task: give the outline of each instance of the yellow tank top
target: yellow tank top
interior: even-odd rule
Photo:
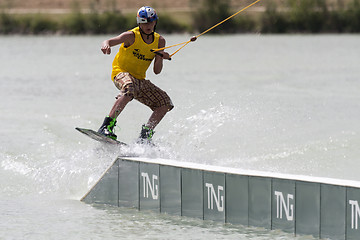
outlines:
[[[145,79],[146,75],[146,72],[155,56],[155,54],[149,50],[153,49],[157,49],[160,35],[158,33],[154,33],[154,41],[150,44],[145,43],[142,38],[140,33],[139,26],[129,31],[134,32],[135,36],[135,40],[133,44],[125,49],[124,44],[121,44],[119,51],[115,57],[113,61],[112,68],[112,73],[111,77],[113,81],[116,75],[121,72],[129,72],[133,76],[138,79]]]

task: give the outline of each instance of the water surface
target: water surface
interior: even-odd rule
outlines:
[[[263,35],[234,35],[208,36],[200,38],[176,54],[171,61],[165,61],[162,74],[156,76],[148,71],[148,78],[168,92],[176,106],[157,127],[154,139],[162,151],[156,151],[135,147],[130,150],[148,157],[157,157],[222,166],[344,179],[359,180],[360,108],[360,37],[356,35],[285,35],[281,36]],[[114,48],[111,56],[102,55],[99,44],[110,36],[38,37],[1,36],[0,41],[0,104],[2,128],[0,138],[0,239],[110,239],[114,238],[191,239],[294,239],[293,234],[259,228],[237,226],[108,206],[86,205],[79,200],[99,178],[103,172],[122,151],[101,145],[74,131],[75,126],[97,129],[112,106],[117,92],[110,79],[111,62],[118,48]],[[146,122],[152,112],[144,106],[133,100],[118,119],[117,133],[120,140],[130,143],[138,136],[142,124]],[[180,35],[165,36],[169,45],[187,40],[190,36]],[[299,236],[296,239],[313,239],[309,236]]]

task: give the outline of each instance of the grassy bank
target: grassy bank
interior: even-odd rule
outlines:
[[[68,14],[60,15],[56,17],[43,14],[8,14],[4,12],[0,12],[0,34],[69,34],[101,34],[118,33],[129,29],[137,25],[134,16],[129,17],[116,12],[92,13],[86,13],[75,12]],[[176,32],[183,32],[188,31],[188,26],[174,21],[170,17],[163,15],[160,19],[164,22],[159,23],[158,28],[163,32],[169,33]]]
[[[266,7],[266,11],[263,15],[261,22],[261,31],[264,33],[340,33],[360,33],[360,0],[344,1],[341,0],[329,5],[326,0],[287,0],[281,9],[277,4],[272,1],[268,1]]]
[[[360,33],[360,0],[340,0],[331,4],[325,0],[285,0],[280,2],[275,0],[267,0],[259,4],[266,7],[264,12],[250,14],[246,12],[242,13],[216,28],[210,33],[228,33],[251,32],[274,33]],[[118,33],[131,28],[136,25],[135,14],[125,15],[118,11],[97,12],[96,6],[90,6],[91,12],[82,14],[79,7],[75,2],[71,13],[62,15],[38,14],[10,14],[4,9],[0,10],[0,34],[52,34],[56,33],[63,34],[109,34]],[[165,12],[160,14],[160,20],[157,27],[158,31],[163,33],[184,32],[201,32],[223,20],[239,9],[231,9],[229,0],[193,0],[190,7],[193,11],[181,15],[190,18],[190,24],[185,24],[182,20],[177,18],[178,14],[174,13],[169,14]]]

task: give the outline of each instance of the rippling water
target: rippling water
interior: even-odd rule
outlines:
[[[247,35],[203,36],[174,56],[171,62],[165,62],[163,73],[157,76],[149,72],[147,77],[168,92],[176,106],[157,127],[154,139],[160,147],[161,151],[132,147],[132,151],[147,157],[158,157],[239,168],[358,180],[360,132],[360,37],[356,35],[289,35],[279,36]],[[110,36],[50,37],[1,36],[0,41],[0,103],[2,128],[0,138],[0,239],[109,239],[113,238],[192,239],[294,239],[294,235],[265,229],[223,224],[200,220],[105,206],[87,205],[79,201],[121,151],[110,147],[103,146],[81,135],[73,129],[77,126],[97,129],[112,105],[117,92],[110,79],[111,62],[117,49],[109,56],[102,55],[99,49],[101,41]],[[120,140],[131,143],[138,135],[141,127],[152,112],[133,100],[118,119],[117,133]],[[165,36],[169,45],[188,40],[188,35]],[[313,239],[309,236],[299,236],[295,239]]]

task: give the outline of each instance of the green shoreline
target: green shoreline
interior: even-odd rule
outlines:
[[[340,0],[335,4],[329,5],[326,0],[286,0],[280,5],[276,1],[268,0],[262,4],[265,8],[264,12],[251,13],[245,12],[233,18],[211,31],[211,33],[322,33],[360,33],[360,0],[354,0],[350,1]],[[94,6],[89,13],[82,13],[76,3],[70,14],[56,14],[58,15],[44,14],[9,14],[6,8],[0,8],[0,34],[74,34],[112,34],[121,32],[129,29],[136,25],[135,17],[131,15],[125,15],[117,11],[98,12]],[[180,19],[176,19],[177,13],[161,13],[157,29],[160,33],[188,33],[201,32],[216,24],[234,13],[230,8],[229,0],[205,0],[191,7],[197,10],[182,14]]]

